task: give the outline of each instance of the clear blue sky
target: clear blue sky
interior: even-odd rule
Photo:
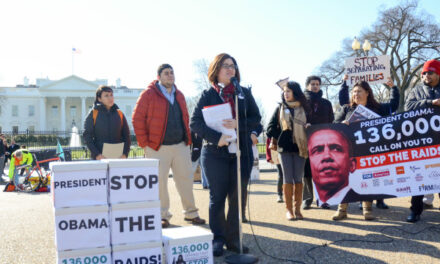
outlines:
[[[279,98],[280,91],[274,84],[278,79],[289,76],[303,85],[306,77],[334,52],[338,50],[344,37],[355,37],[363,28],[368,27],[376,20],[379,10],[394,5],[400,1],[301,1],[297,0],[273,1],[254,0],[250,1],[230,0],[215,1],[203,0],[184,1],[148,0],[133,1],[129,0],[112,1],[90,0],[26,0],[22,1],[3,1],[0,10],[0,86],[14,86],[22,82],[25,75],[34,83],[36,78],[45,77],[52,79],[64,78],[72,73],[72,46],[83,52],[75,57],[75,75],[91,80],[102,78],[108,79],[111,86],[120,77],[123,85],[135,88],[143,88],[156,77],[157,66],[162,63],[171,63],[175,69],[177,86],[188,96],[196,95],[194,81],[196,74],[193,65],[194,60],[205,58],[210,62],[217,53],[226,52],[237,58],[244,84],[252,84],[254,96],[262,100],[267,112],[271,112]],[[440,20],[439,2],[435,0],[421,0],[419,6]]]

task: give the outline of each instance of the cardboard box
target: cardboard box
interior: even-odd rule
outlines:
[[[57,263],[60,264],[78,263],[87,264],[94,264],[92,263],[101,264],[108,264],[112,263],[111,254],[111,247],[107,247],[103,248],[96,248],[79,250],[65,251],[57,251]]]
[[[55,231],[57,250],[60,251],[81,249],[103,247],[110,247],[110,232],[109,209],[107,205],[103,206],[91,206],[85,207],[63,208],[55,210]]]
[[[159,161],[155,159],[111,159],[105,160],[109,165],[109,200],[110,204],[145,201],[154,201],[159,200]]]
[[[209,230],[195,226],[187,226],[189,227],[168,228],[163,230],[163,235],[164,249],[166,257],[166,263],[171,264],[175,263],[179,260],[188,263],[195,263],[212,264],[214,263],[212,246],[213,235]]]
[[[111,239],[113,245],[154,241],[161,241],[162,233],[160,207],[160,201],[151,201],[149,202],[141,202],[117,204],[111,205],[111,211],[110,215],[111,221]]]
[[[161,240],[154,242],[149,242],[133,244],[117,245],[112,247],[113,257],[113,262],[111,263],[118,264],[134,263],[157,264],[161,264],[163,259],[162,253],[163,253]]]
[[[107,170],[108,164],[100,161],[89,161],[85,162],[56,162],[49,164],[52,171],[51,186],[51,190],[53,194],[55,208],[98,205],[107,205],[107,189],[108,185]]]

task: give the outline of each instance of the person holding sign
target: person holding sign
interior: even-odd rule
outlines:
[[[349,104],[349,88],[347,84],[348,77],[347,73],[343,78],[343,79],[339,93],[339,104],[342,106],[346,104]],[[387,209],[389,208],[385,203],[383,199],[380,199],[376,200],[376,207],[382,209]],[[385,114],[386,115],[390,115],[397,110],[397,106],[393,105],[389,110],[390,110],[390,112]],[[360,202],[359,209],[363,210],[362,202]],[[396,89],[398,93],[398,91],[397,87],[396,87],[392,89]],[[398,97],[399,96],[395,97],[398,98]]]
[[[124,143],[123,151],[119,158],[127,158],[128,154],[129,154],[131,142],[129,129],[127,121],[122,112],[114,102],[113,90],[108,86],[100,85],[96,91],[96,95],[93,109],[89,113],[86,118],[84,124],[84,131],[83,136],[86,144],[91,153],[92,159],[99,160],[105,158],[103,155],[103,147],[105,143],[115,144],[120,143]]]
[[[304,218],[301,212],[302,197],[303,191],[303,181],[305,160],[308,156],[307,143],[305,128],[311,125],[307,122],[310,111],[309,106],[299,84],[290,80],[283,88],[282,98],[282,102],[275,111],[267,127],[267,136],[277,141],[277,149],[280,154],[280,158],[284,180],[283,189],[286,207],[286,218],[289,220],[300,220]],[[295,204],[295,211],[293,211],[293,199]]]
[[[311,109],[310,116],[310,124],[312,125],[330,123],[334,122],[334,115],[332,106],[330,101],[322,97],[323,93],[321,89],[321,78],[317,76],[311,76],[307,77],[306,82],[306,87],[307,89],[304,93],[307,100],[309,104]],[[304,175],[304,181],[303,198],[302,209],[310,209],[313,201],[313,190],[312,177],[309,159],[306,159]],[[328,209],[330,208],[328,204],[324,203],[321,204],[321,208]]]
[[[381,116],[389,115],[397,109],[399,104],[399,91],[390,77],[385,85],[392,88],[390,99],[389,103],[378,103],[375,98],[372,90],[368,82],[362,81],[355,84],[351,92],[350,103],[342,106],[336,114],[335,117],[335,122],[349,124],[348,120],[355,111],[358,105],[361,105]],[[362,208],[363,206],[363,213],[365,220],[372,220],[375,218],[372,214],[372,201],[363,201]],[[348,204],[343,203],[338,205],[338,210],[333,217],[333,220],[341,220],[347,218],[347,213],[346,211]]]
[[[214,256],[222,256],[224,243],[229,251],[239,252],[239,222],[237,180],[237,160],[236,153],[228,148],[230,136],[222,133],[208,126],[204,119],[202,110],[217,105],[226,103],[231,107],[233,119],[225,119],[222,123],[223,128],[236,129],[236,123],[235,117],[239,115],[239,130],[241,157],[241,177],[242,193],[243,195],[250,177],[253,160],[252,144],[251,137],[252,131],[257,131],[261,118],[259,110],[250,90],[242,87],[235,87],[231,80],[233,76],[240,82],[240,73],[235,59],[227,53],[221,53],[214,58],[209,67],[208,78],[212,86],[208,89],[203,91],[193,113],[190,125],[192,130],[204,139],[205,143],[202,148],[201,159],[202,166],[206,175],[210,192],[209,219],[210,228],[214,236],[213,243],[213,250]],[[242,94],[238,96],[238,102],[233,99],[236,91],[242,89]],[[225,216],[225,206],[226,198],[228,198],[228,209],[227,216]],[[235,113],[235,106],[239,103],[239,113]],[[248,247],[243,247],[244,254],[248,251]]]
[[[190,151],[191,139],[191,133],[189,127],[189,116],[184,95],[175,85],[175,76],[173,68],[170,64],[163,64],[158,67],[157,74],[157,79],[150,83],[146,90],[141,93],[138,99],[132,115],[132,121],[136,136],[140,147],[144,148],[145,157],[159,160],[159,193],[161,204],[161,220],[163,229],[169,227],[172,215],[169,210],[170,206],[169,195],[167,186],[170,168],[173,170],[173,179],[181,199],[184,216],[184,220],[196,225],[200,225],[205,224],[205,220],[199,217],[193,193],[193,177]]]
[[[422,75],[423,86],[418,86],[417,88],[413,88],[409,94],[405,103],[405,111],[428,107],[440,107],[440,61],[436,60],[430,60],[424,63],[421,75]],[[418,196],[413,196],[411,200],[411,213],[406,220],[413,223],[420,220],[420,216],[423,210],[423,195]]]

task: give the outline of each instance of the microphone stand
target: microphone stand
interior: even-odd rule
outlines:
[[[241,174],[241,158],[239,126],[239,95],[243,98],[245,97],[240,88],[239,85],[234,84],[235,88],[235,103],[236,123],[237,141],[236,139],[237,149],[236,155],[237,165],[237,189],[238,199],[239,233],[239,245],[240,253],[231,255],[224,258],[225,262],[229,264],[252,264],[258,262],[258,258],[250,254],[243,254],[243,245],[242,240],[243,236],[242,231],[242,211]]]

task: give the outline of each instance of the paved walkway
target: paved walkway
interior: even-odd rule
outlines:
[[[301,221],[285,221],[284,204],[276,203],[276,173],[261,173],[260,179],[251,185],[250,206],[250,217],[252,224],[243,224],[244,243],[250,247],[251,253],[260,258],[260,263],[288,263],[280,259],[288,259],[308,263],[440,263],[440,216],[438,196],[434,202],[435,208],[424,212],[421,221],[416,224],[408,224],[404,220],[408,213],[409,197],[387,200],[390,210],[372,210],[379,218],[375,221],[367,222],[362,219],[361,212],[355,204],[349,206],[349,219],[339,222],[330,220],[334,211],[315,208],[303,212],[305,219]],[[54,241],[54,220],[50,194],[5,193],[0,191],[0,263],[39,263],[54,263],[56,255]],[[194,184],[194,192],[201,217],[208,219],[209,191],[202,189],[201,184]],[[170,222],[174,226],[188,225],[183,219],[179,197],[175,194],[171,199],[173,217]],[[170,178],[170,193],[177,193]],[[223,263],[223,258],[216,258],[216,263]]]

